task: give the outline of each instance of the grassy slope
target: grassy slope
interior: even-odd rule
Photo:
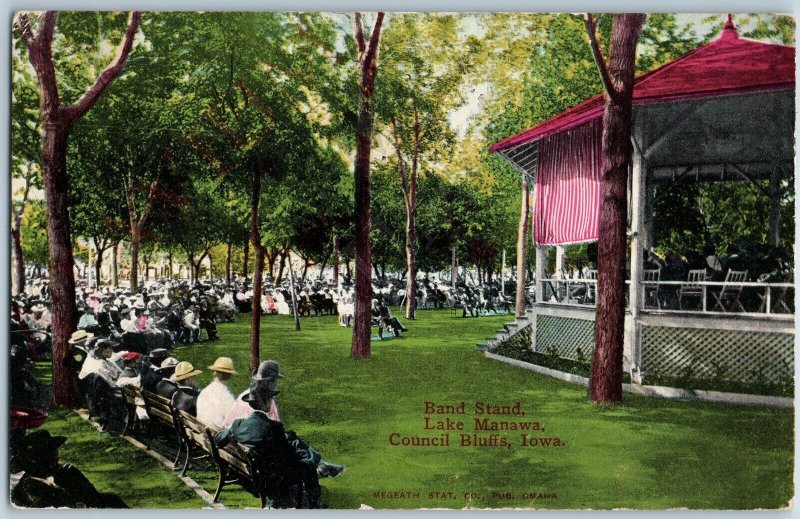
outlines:
[[[366,362],[349,359],[350,329],[338,327],[334,317],[303,319],[303,332],[294,332],[291,318],[273,316],[263,319],[262,358],[276,358],[285,374],[279,404],[283,421],[331,461],[349,465],[348,471],[336,479],[323,480],[327,505],[332,508],[356,508],[363,503],[376,508],[465,507],[608,508],[772,508],[784,506],[793,494],[793,413],[789,411],[670,401],[626,395],[623,407],[605,408],[588,405],[585,388],[564,383],[482,357],[473,344],[492,334],[507,317],[460,319],[443,312],[423,311],[405,338],[373,343],[373,357]],[[520,447],[518,432],[504,432],[513,448],[458,447],[458,434],[451,432],[451,447],[395,447],[388,445],[388,434],[423,435],[422,418],[426,399],[442,404],[466,402],[465,426],[472,433],[472,407],[477,400],[509,405],[519,400],[529,419],[541,421],[545,429],[539,436],[562,438],[562,448]],[[230,356],[241,373],[231,384],[237,392],[247,386],[248,343],[249,325],[244,321],[220,327],[221,341],[177,348],[174,355],[204,370],[200,384],[210,381],[208,367],[218,355]],[[225,505],[256,506],[256,499],[233,488],[222,493]],[[420,493],[417,499],[388,499],[373,496],[375,491]],[[212,492],[215,485],[215,474],[197,470],[190,474]],[[134,502],[139,506],[165,506],[162,495]],[[557,493],[557,499],[525,499],[523,492]],[[199,506],[199,500],[181,502],[167,497],[168,506]],[[455,498],[429,499],[428,492],[452,492]],[[512,492],[513,499],[497,499],[491,492]],[[476,492],[474,499],[463,499],[466,492]]]

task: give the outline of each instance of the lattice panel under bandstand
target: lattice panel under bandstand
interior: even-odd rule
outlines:
[[[540,353],[547,353],[554,347],[562,357],[579,361],[578,349],[580,348],[584,361],[591,359],[594,351],[595,336],[594,321],[563,317],[538,315],[536,331],[536,351]]]
[[[669,376],[736,381],[747,383],[777,383],[792,378],[794,371],[794,335],[788,334],[758,332],[645,326],[642,331],[642,368],[646,380],[649,373]]]

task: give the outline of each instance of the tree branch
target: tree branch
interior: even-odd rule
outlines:
[[[394,137],[394,145],[398,161],[401,177],[403,194],[407,205],[408,203],[408,183],[406,171],[401,149],[402,144],[397,123],[396,116],[392,115],[391,120]]]
[[[18,13],[16,24],[19,28],[23,42],[30,53],[31,52],[38,52],[38,43],[32,29],[30,19],[27,13]]]
[[[360,12],[355,12],[355,39],[357,47],[359,54],[359,61],[363,58],[366,51],[366,43],[363,31],[362,20],[362,16]]]
[[[590,41],[590,45],[598,71],[600,72],[602,82],[605,90],[612,99],[618,100],[619,94],[613,83],[608,71],[608,67],[601,50],[597,39],[596,30],[597,22],[591,13],[586,13],[585,20],[585,24],[588,36]]]
[[[41,48],[45,46],[49,48],[52,42],[54,32],[58,17],[58,11],[46,11],[43,20],[42,26],[37,39],[37,45]]]
[[[83,116],[96,102],[102,93],[115,78],[119,75],[132,48],[134,38],[140,22],[140,11],[132,11],[129,16],[128,26],[123,40],[117,50],[116,57],[108,67],[100,74],[95,82],[84,94],[78,101],[67,109],[67,114],[70,120],[74,121]]]
[[[365,62],[372,63],[376,60],[378,49],[378,43],[379,39],[385,12],[378,12],[370,37],[369,47],[365,58]]]
[[[140,228],[143,227],[146,220],[151,210],[154,203],[157,187],[158,180],[156,178],[150,185],[146,204],[139,219],[138,225]]]

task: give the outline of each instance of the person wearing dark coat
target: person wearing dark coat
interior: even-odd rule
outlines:
[[[157,383],[156,388],[156,394],[165,398],[170,401],[171,401],[173,395],[178,391],[178,387],[177,383],[173,381],[168,378],[164,378]]]
[[[207,300],[203,299],[200,304],[199,314],[200,326],[205,329],[209,340],[218,340],[218,338],[215,320],[215,313],[211,308]]]
[[[171,397],[171,403],[174,408],[185,411],[193,416],[197,415],[196,406],[197,399],[199,395],[199,391],[196,385],[196,376],[203,372],[195,369],[191,363],[182,360],[175,367],[175,371],[170,379],[177,384],[176,389]]]
[[[170,354],[166,349],[160,348],[151,351],[148,355],[143,358],[140,369],[141,371],[141,383],[142,389],[155,393],[158,382],[162,380],[166,376],[160,370],[160,366],[168,356]]]
[[[163,323],[175,343],[180,342],[183,323],[181,307],[178,303],[172,306],[171,310],[164,318]]]
[[[408,331],[408,329],[401,324],[397,318],[392,316],[388,307],[381,301],[380,301],[378,305],[378,312],[380,319],[384,322],[387,327],[391,329],[396,337],[400,337],[400,332]]]
[[[13,445],[11,452],[11,463],[12,477],[11,500],[14,505],[27,508],[67,507],[72,508],[129,508],[117,494],[99,492],[80,470],[69,464],[59,464],[58,450],[68,439],[63,436],[51,436],[47,430],[40,429],[28,434]]]
[[[280,422],[271,419],[266,415],[270,408],[272,399],[278,392],[272,389],[270,384],[253,381],[249,393],[243,398],[255,411],[247,418],[235,420],[230,427],[219,432],[214,439],[215,444],[222,448],[233,440],[251,449],[263,475],[264,493],[272,499],[274,508],[320,508],[321,491],[316,464],[300,458],[296,448],[292,446],[287,437],[287,433]]]

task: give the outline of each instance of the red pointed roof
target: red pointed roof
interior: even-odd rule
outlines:
[[[675,60],[636,78],[634,89],[634,105],[644,105],[684,99],[776,90],[795,89],[795,47],[757,41],[741,38],[729,16],[721,35],[716,39]],[[603,95],[599,94],[573,107],[518,134],[502,140],[492,146],[491,150],[496,152],[521,144],[537,140],[573,128],[602,115],[603,107]]]

